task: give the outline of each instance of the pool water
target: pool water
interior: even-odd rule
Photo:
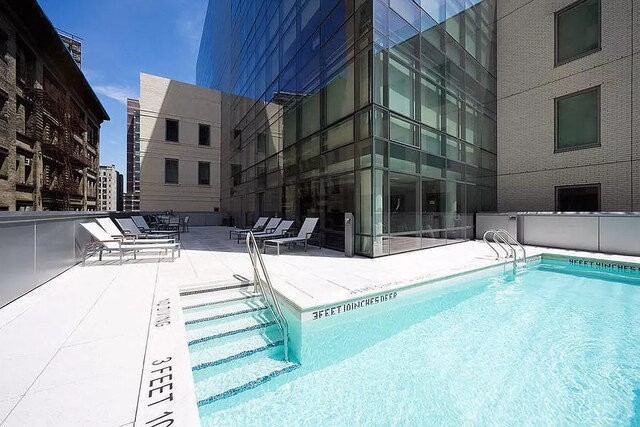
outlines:
[[[515,276],[491,273],[476,274],[439,285],[428,284],[423,292],[317,321],[305,321],[302,328],[301,367],[246,392],[200,408],[202,426],[292,426],[315,425],[348,426],[432,425],[525,426],[577,425],[582,426],[640,426],[640,274],[613,274],[546,260],[520,272]]]

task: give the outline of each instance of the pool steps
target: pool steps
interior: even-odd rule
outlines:
[[[263,298],[260,294],[255,294],[251,292],[235,293],[230,294],[228,292],[224,293],[230,296],[228,300],[218,295],[198,295],[192,298],[187,299],[183,298],[183,309],[185,312],[206,307],[221,306],[234,303],[241,301],[251,301]]]
[[[266,309],[267,307],[263,302],[257,299],[254,299],[250,301],[242,301],[238,303],[220,307],[212,306],[205,306],[208,308],[190,313],[185,311],[184,318],[186,325],[216,320],[223,318],[246,314]]]
[[[248,317],[240,316],[242,315],[233,316],[233,320],[220,321],[225,318],[199,323],[195,329],[187,329],[187,337],[189,346],[202,342],[224,337],[231,335],[242,334],[249,331],[263,329],[275,324],[275,320],[267,313],[263,310],[262,312],[254,313]],[[194,327],[193,324],[188,326]]]
[[[288,373],[297,368],[299,363],[282,361],[283,342],[272,314],[268,309],[261,295],[256,295],[247,288],[230,290],[192,293],[182,296],[183,312],[195,384],[197,401],[199,407],[237,395],[266,383],[277,376]]]
[[[199,352],[191,352],[192,370],[195,371],[232,362],[232,361],[248,357],[254,354],[268,350],[268,349],[282,345],[282,340],[272,340],[263,335],[256,335],[243,339],[245,340],[236,341],[218,346],[213,349],[209,349]]]

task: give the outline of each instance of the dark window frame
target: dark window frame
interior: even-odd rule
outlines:
[[[165,141],[168,142],[172,142],[179,143],[179,120],[167,118],[165,118]],[[168,126],[170,122],[176,124],[176,139],[170,139],[169,136],[169,126]]]
[[[7,150],[2,147],[0,147],[0,154],[3,158],[1,163],[0,164],[0,179],[6,180],[8,179],[9,165],[9,154],[8,150]],[[1,172],[3,168],[7,168],[5,172]]]
[[[211,186],[211,163],[209,162],[204,162],[198,161],[198,185],[203,186]],[[200,169],[200,165],[202,165],[203,164],[208,165],[208,172],[207,183],[205,183],[201,182]]]
[[[554,17],[554,68],[558,67],[573,61],[587,56],[602,50],[602,1],[598,0],[598,46],[595,48],[581,53],[577,55],[563,60],[559,60],[559,33],[558,28],[560,15],[580,6],[590,0],[579,0],[555,12]]]
[[[165,158],[164,161],[164,184],[167,185],[179,185],[180,181],[179,176],[179,159],[171,158]],[[176,163],[177,176],[176,177],[176,182],[173,182],[167,181],[167,161],[175,161]]]
[[[8,63],[9,49],[9,34],[6,32],[1,28],[0,29],[0,59],[1,59],[6,63]]]
[[[591,183],[589,184],[563,185],[557,186],[554,187],[555,195],[555,212],[571,212],[569,211],[561,211],[557,208],[559,208],[559,196],[560,190],[569,189],[589,188],[593,187],[597,188],[598,192],[598,203],[597,212],[601,212],[602,202],[602,194],[601,183]]]
[[[198,123],[198,137],[199,135],[198,141],[198,145],[201,146],[211,146],[211,126],[207,124]],[[202,131],[205,127],[207,130],[206,137],[207,135],[206,142],[207,143],[203,143],[203,136]]]
[[[559,153],[601,147],[601,85],[598,85],[558,97],[554,98],[554,153]],[[591,91],[597,91],[597,142],[593,144],[588,144],[577,146],[560,148],[558,147],[559,113],[558,103],[562,100],[586,93]]]

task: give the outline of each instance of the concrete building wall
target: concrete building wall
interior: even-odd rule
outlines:
[[[110,166],[100,166],[100,169],[98,179],[98,210],[105,211],[118,211],[118,173],[115,168],[115,164]]]
[[[633,0],[601,0],[601,50],[559,66],[555,67],[555,13],[576,0],[498,0],[497,48],[498,122],[498,211],[555,211],[555,187],[564,185],[601,184],[601,211],[621,211],[640,210],[640,174],[638,159],[640,151],[639,83],[640,15],[640,6]],[[555,153],[554,105],[555,98],[600,85],[600,147]]]
[[[140,78],[140,209],[144,211],[218,211],[220,207],[220,159],[221,93],[216,91],[147,74],[141,73]],[[165,159],[177,159],[179,163],[179,184],[165,184]],[[166,118],[179,121],[179,142],[166,141],[165,126]],[[203,185],[198,183],[198,162],[210,162],[210,185]],[[199,124],[210,125],[210,146],[199,145]]]

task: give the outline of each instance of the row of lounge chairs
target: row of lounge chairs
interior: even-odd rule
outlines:
[[[121,265],[123,261],[123,256],[127,253],[133,252],[134,259],[138,258],[137,253],[143,251],[164,251],[166,255],[170,250],[174,261],[176,250],[180,258],[181,245],[175,238],[178,233],[171,231],[151,230],[142,216],[133,216],[129,218],[116,218],[119,228],[112,219],[107,217],[97,218],[95,222],[81,223],[82,227],[91,234],[94,240],[86,245],[84,249],[82,262],[84,266],[88,257],[98,254],[101,262],[103,252],[118,252]]]
[[[235,235],[239,244],[241,238],[246,238],[247,233],[251,232],[258,243],[263,243],[263,249],[265,253],[268,246],[275,246],[277,250],[277,254],[280,255],[280,246],[284,244],[290,245],[299,243],[303,243],[305,252],[310,239],[316,238],[320,247],[320,240],[319,235],[315,231],[318,222],[318,218],[306,218],[296,236],[290,235],[289,229],[293,226],[294,221],[277,218],[260,217],[253,227],[244,229],[237,228],[230,230],[229,235],[230,240]]]

